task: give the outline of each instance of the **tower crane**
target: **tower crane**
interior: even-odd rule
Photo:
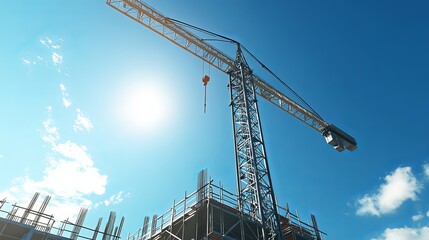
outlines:
[[[237,45],[235,58],[231,57],[208,43],[183,26],[192,26],[165,16],[141,0],[107,0],[108,5],[187,51],[223,72],[229,75],[229,84],[233,129],[239,209],[241,214],[261,224],[263,229],[262,236],[264,240],[283,239],[277,208],[276,199],[274,193],[266,154],[266,150],[262,132],[257,99],[257,95],[278,107],[322,134],[328,144],[332,145],[336,150],[341,152],[345,149],[352,151],[357,148],[357,143],[354,138],[335,126],[322,119],[315,111],[296,102],[253,73],[244,56],[242,45],[236,41],[229,39]]]

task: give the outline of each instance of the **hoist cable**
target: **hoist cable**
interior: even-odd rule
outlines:
[[[278,81],[285,87],[289,90],[311,110],[316,116],[322,120],[324,119],[305,101],[305,100],[287,84],[278,76],[270,69],[264,64],[242,44],[235,40],[219,34],[200,28],[195,26],[175,19],[169,18],[166,19],[169,20],[178,24],[195,30],[216,37],[221,38],[226,40],[214,39],[201,39],[199,40],[206,41],[221,41],[228,42],[236,44],[244,49],[255,61],[261,65],[261,67],[267,71]]]

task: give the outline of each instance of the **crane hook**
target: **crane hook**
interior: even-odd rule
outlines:
[[[202,79],[202,80],[204,87],[204,113],[206,113],[206,87],[210,79],[211,78],[207,75],[205,75]]]

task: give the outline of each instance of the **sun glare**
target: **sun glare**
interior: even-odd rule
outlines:
[[[121,89],[116,108],[116,115],[122,126],[132,132],[139,132],[143,131],[146,132],[154,130],[160,130],[161,126],[167,122],[166,120],[169,107],[169,97],[168,90],[152,83],[133,83],[131,84],[127,84]]]

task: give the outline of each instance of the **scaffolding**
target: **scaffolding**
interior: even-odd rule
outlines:
[[[151,218],[145,216],[143,225],[137,232],[127,235],[127,240],[176,240],[225,239],[258,240],[263,238],[262,234],[263,226],[258,222],[252,219],[248,213],[238,211],[238,196],[224,189],[221,184],[215,185],[212,179],[205,184],[201,184],[201,179],[199,176],[199,188],[194,192],[190,194],[185,193],[184,198],[178,202],[174,201],[172,207],[160,215],[155,215]],[[325,233],[318,229],[315,216],[311,214],[312,224],[303,222],[300,218],[298,212],[295,214],[290,211],[287,203],[285,207],[277,206],[284,240],[322,240]]]
[[[114,227],[116,216],[116,212],[111,212],[105,227],[104,231],[100,230],[102,218],[99,218],[97,225],[94,229],[83,226],[88,209],[81,208],[75,223],[67,220],[56,223],[53,215],[49,215],[44,212],[51,198],[50,196],[46,196],[38,210],[34,210],[38,198],[40,194],[35,192],[28,206],[24,207],[17,204],[9,204],[6,199],[0,200],[0,240],[74,240],[83,239],[94,240],[98,239],[107,240],[119,240],[124,222],[125,218],[123,216],[118,227]],[[5,210],[8,206],[11,210]]]
[[[239,211],[237,195],[224,189],[222,184],[214,185],[213,180],[207,181],[207,171],[202,171],[198,178],[197,190],[189,194],[185,192],[184,197],[180,202],[173,201],[172,207],[159,216],[155,215],[151,218],[145,217],[142,227],[135,233],[127,235],[126,240],[218,240],[222,239],[231,240],[235,239],[246,240],[263,240],[263,225],[252,218],[250,213]],[[0,240],[77,240],[82,239],[95,240],[99,239],[106,240],[119,240],[124,222],[124,216],[121,220],[119,226],[115,226],[116,212],[111,212],[104,229],[100,231],[102,219],[100,217],[95,228],[88,228],[83,225],[88,210],[82,207],[75,222],[67,220],[56,223],[53,215],[49,215],[44,212],[51,198],[47,195],[38,210],[34,209],[40,193],[36,193],[27,207],[8,203],[6,199],[0,200]],[[276,206],[284,240],[322,240],[326,234],[318,228],[315,216],[311,215],[312,224],[302,221],[298,213],[292,213],[286,203],[285,207]],[[9,210],[4,209],[9,205]]]

